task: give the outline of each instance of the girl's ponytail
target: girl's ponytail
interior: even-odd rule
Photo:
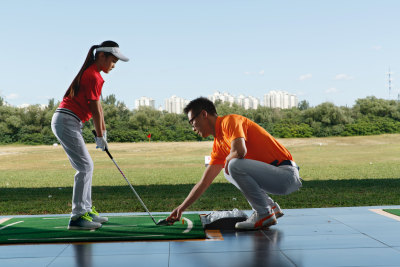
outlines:
[[[66,97],[70,97],[72,98],[78,94],[79,90],[81,77],[84,71],[95,62],[95,57],[94,50],[100,47],[100,45],[93,45],[90,49],[88,53],[84,63],[80,70],[65,93],[64,98]]]

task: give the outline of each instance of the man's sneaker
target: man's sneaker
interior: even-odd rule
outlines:
[[[284,214],[279,205],[277,204],[279,203],[274,202],[271,208],[275,214],[276,218],[279,218],[283,216]]]
[[[68,230],[92,230],[100,228],[102,226],[101,223],[94,222],[92,221],[92,217],[90,217],[88,213],[85,213],[85,214],[75,219],[70,219],[68,227]]]
[[[267,228],[272,225],[276,225],[277,221],[274,213],[270,213],[258,214],[255,210],[252,215],[245,221],[236,223],[235,228],[241,230],[252,230],[264,228]]]
[[[102,223],[100,224],[107,222],[108,222],[108,218],[106,217],[104,217],[100,216],[98,212],[96,211],[94,206],[93,205],[91,213],[90,211],[89,214],[90,218],[91,217],[93,222]]]

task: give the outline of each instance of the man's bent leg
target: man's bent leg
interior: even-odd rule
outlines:
[[[243,191],[237,183],[233,178],[230,174],[229,176],[224,170],[224,175],[226,179],[242,192],[243,195],[245,195]],[[264,192],[263,196],[265,199],[267,207],[268,206],[272,208],[274,204],[275,203],[271,197],[270,197]],[[251,206],[254,211],[257,210],[253,207],[252,203],[250,203],[246,196],[245,196],[248,201],[250,206]]]
[[[270,204],[266,200],[264,192],[281,195],[286,195],[298,189],[301,185],[297,169],[291,166],[284,166],[278,167],[258,161],[246,159],[232,159],[229,164],[228,169],[232,178],[239,187],[255,211],[261,212],[265,211]]]

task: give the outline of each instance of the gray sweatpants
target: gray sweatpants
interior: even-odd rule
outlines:
[[[91,211],[92,204],[91,193],[93,169],[93,162],[87,149],[82,134],[82,130],[83,124],[74,117],[68,114],[55,112],[52,118],[51,126],[53,132],[64,149],[69,159],[72,166],[76,171],[74,182],[72,202],[72,209],[71,218],[79,217],[87,212]]]
[[[229,175],[224,172],[226,179],[237,187],[244,195],[253,209],[259,213],[267,213],[274,202],[267,194],[286,195],[298,190],[302,185],[298,170],[297,168],[289,165],[278,166],[278,167],[259,161],[247,159],[232,159],[228,164]]]

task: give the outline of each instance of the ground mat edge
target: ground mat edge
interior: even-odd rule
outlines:
[[[400,209],[384,209],[382,210],[393,215],[400,216]]]

